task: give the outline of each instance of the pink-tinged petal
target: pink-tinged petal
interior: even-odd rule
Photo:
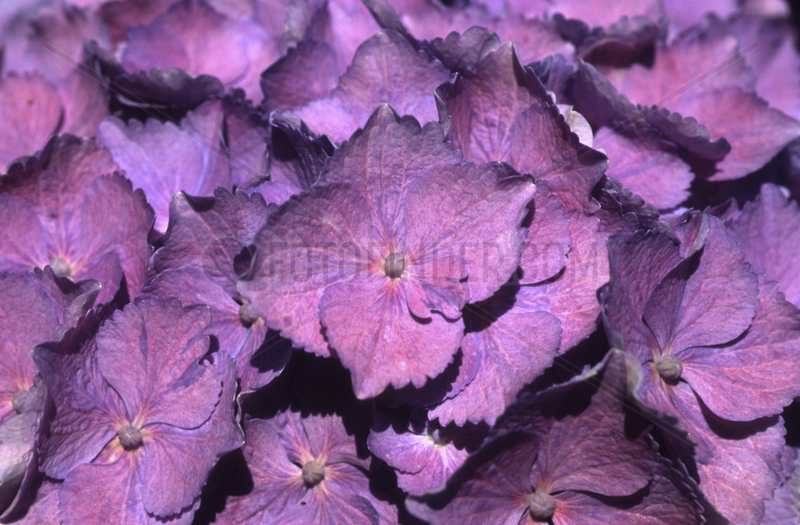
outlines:
[[[683,351],[690,348],[728,343],[741,335],[750,326],[759,303],[757,277],[743,260],[743,252],[718,219],[704,215],[692,220],[702,224],[708,220],[708,235],[703,245],[702,252],[683,260],[670,271],[653,291],[645,307],[642,319],[656,339],[661,353],[681,356]]]
[[[554,54],[559,54],[571,60],[575,52],[574,46],[562,38],[554,24],[540,18],[529,18],[511,15],[494,19],[487,24],[490,29],[496,33],[503,42],[509,41],[514,42],[523,64],[529,64]]]
[[[701,489],[708,499],[723,515],[734,523],[746,525],[758,525],[764,514],[764,500],[771,497],[780,480],[777,472],[780,468],[780,458],[783,451],[785,430],[781,420],[776,417],[748,423],[726,421],[716,417],[703,406],[687,383],[679,383],[673,386],[657,386],[653,383],[643,394],[648,404],[677,416],[681,426],[697,444],[697,454],[696,459]],[[658,377],[653,380],[664,385]]]
[[[746,203],[739,217],[732,222],[730,230],[745,252],[745,258],[758,271],[766,274],[768,279],[777,281],[787,300],[800,307],[800,229],[800,214],[797,203],[786,198],[779,188],[771,184],[764,184],[761,188],[761,193],[754,201]]]
[[[59,343],[37,346],[33,352],[33,357],[47,385],[48,391],[55,403],[55,415],[39,448],[41,470],[50,477],[62,480],[76,466],[91,462],[116,435],[119,427],[125,419],[125,407],[120,397],[103,378],[99,368],[96,343],[92,340],[100,322],[95,314],[90,314]]]
[[[538,444],[533,436],[521,433],[515,433],[496,440],[483,448],[467,462],[461,472],[468,477],[458,488],[451,502],[444,507],[438,502],[430,506],[414,499],[407,500],[406,505],[412,514],[434,525],[476,525],[490,523],[500,525],[520,525],[528,522],[527,515],[528,501],[533,492],[530,482],[530,473],[537,456]],[[448,486],[452,485],[456,478],[452,478]]]
[[[180,128],[171,122],[162,123],[154,119],[148,119],[145,123],[132,119],[127,124],[114,117],[109,117],[98,126],[98,135],[101,143],[108,148],[134,186],[143,189],[156,215],[156,231],[165,232],[169,216],[169,202],[174,193],[182,190],[193,195],[205,196],[212,195],[215,187],[231,188],[230,169],[221,146],[222,106],[216,101],[206,104],[189,113],[181,122]]]
[[[237,188],[248,188],[266,180],[269,176],[270,168],[270,162],[267,143],[270,134],[269,125],[264,115],[254,108],[252,102],[244,98],[244,94],[236,90],[225,95],[222,100],[224,115],[223,120],[224,132],[224,148],[229,159],[231,170],[231,183]]]
[[[530,287],[513,288],[507,285],[487,301],[471,306],[468,323],[486,327],[478,331],[466,333],[461,346],[466,359],[477,359],[480,363],[477,373],[464,389],[432,410],[429,415],[430,419],[437,418],[443,426],[451,422],[462,425],[467,421],[475,423],[486,421],[492,424],[514,400],[524,385],[532,381],[551,365],[558,351],[561,338],[561,324],[557,318],[547,311],[540,310],[540,302],[530,300]]]
[[[700,29],[685,34],[668,45],[658,46],[653,64],[649,68],[637,64],[626,70],[609,75],[612,82],[636,104],[664,106],[681,111],[674,103],[714,90],[738,87],[748,90],[755,86],[755,76],[741,58],[738,41],[719,26],[714,25],[706,30]],[[713,104],[721,109],[729,106]],[[689,112],[687,116],[696,116]]]
[[[207,352],[209,343],[205,331],[212,317],[208,306],[182,307],[178,300],[163,302],[151,299],[130,304],[107,321],[97,336],[99,368],[103,376],[124,401],[129,421],[138,425],[160,423],[185,428],[195,428],[207,421],[219,400],[221,381],[217,370],[199,362]]]
[[[236,365],[228,356],[217,355],[214,367],[215,377],[222,377],[223,386],[219,401],[212,415],[203,425],[193,429],[184,429],[162,424],[149,425],[143,428],[144,446],[140,454],[141,462],[139,477],[142,502],[148,512],[160,517],[177,514],[198,503],[201,490],[205,484],[209,473],[222,455],[243,446],[245,438],[234,413],[236,389]],[[186,398],[175,404],[175,410],[188,405]]]
[[[420,279],[433,284],[439,279],[463,279],[462,267],[450,257],[457,257],[466,261],[468,297],[470,302],[477,302],[488,298],[509,279],[519,265],[519,256],[526,233],[520,226],[527,211],[526,206],[534,196],[536,188],[531,179],[512,175],[507,168],[496,165],[477,167],[471,165],[443,168],[436,176],[409,182],[405,202],[408,211],[404,215],[407,239],[400,251],[408,256],[407,270],[410,278],[416,279],[418,274],[415,265],[420,264]],[[464,303],[451,305],[458,310]],[[448,288],[443,282],[441,288]]]
[[[624,133],[617,133],[612,129],[604,127],[598,130],[595,140],[595,145],[604,149],[609,158],[610,164],[606,174],[621,181],[625,187],[657,208],[662,209],[674,208],[689,197],[689,187],[694,177],[690,166],[681,159],[675,150],[657,139],[655,135],[642,132],[634,136],[628,136]]]
[[[600,179],[607,165],[607,159],[603,154],[581,144],[568,126],[535,74],[522,66],[513,44],[505,44],[485,55],[473,71],[467,71],[452,84],[446,84],[437,89],[440,118],[445,124],[447,139],[452,141],[464,151],[467,158],[476,162],[505,161],[520,172],[547,180],[550,191],[558,195],[568,209],[577,208],[583,210],[588,206],[591,190]],[[481,107],[483,111],[476,113],[474,107]]]
[[[431,61],[426,53],[415,50],[403,36],[393,31],[385,30],[363,43],[357,51],[352,64],[340,79],[339,84],[331,93],[329,98],[312,103],[297,112],[316,133],[328,133],[337,143],[346,140],[354,131],[363,126],[376,108],[382,104],[391,104],[400,115],[411,114],[423,123],[437,118],[435,102],[431,95],[436,86],[450,79],[450,74],[439,61]],[[339,118],[331,119],[331,109]]]
[[[170,67],[178,67],[193,75],[214,74],[226,85],[239,80],[246,74],[249,64],[245,49],[246,41],[240,26],[212,8],[204,1],[185,0],[175,4],[166,12],[155,19],[151,24],[128,29],[127,34],[128,41],[122,55],[122,63],[129,71],[148,71],[153,68],[165,70]]]
[[[785,446],[782,458],[783,469],[781,473],[783,480],[782,484],[776,489],[772,499],[767,501],[765,505],[765,515],[761,525],[795,525],[800,519],[800,512],[797,508],[793,491],[794,487],[793,481],[797,475],[796,461],[797,457],[797,449],[789,446]]]
[[[5,194],[0,194],[0,242],[4,248],[0,254],[0,268],[4,271],[19,273],[24,273],[38,266],[42,267],[50,263],[48,251],[48,237],[40,223],[40,214],[32,207],[21,200]]]
[[[369,462],[358,458],[358,451],[352,436],[348,434],[341,418],[334,416],[316,416],[312,415],[301,419],[303,429],[309,452],[315,457],[323,457],[327,463],[348,463],[368,468]]]
[[[37,74],[21,76],[10,74],[0,81],[0,118],[4,123],[2,135],[0,139],[0,170],[4,171],[9,163],[16,158],[33,153],[41,148],[45,143],[58,129],[62,116],[61,102],[54,88]]]
[[[138,458],[126,453],[115,462],[108,464],[94,464],[82,465],[71,472],[58,491],[58,495],[60,511],[58,515],[63,525],[92,525],[112,522],[134,525],[157,525],[162,522],[147,513],[142,502],[137,469],[141,469]],[[193,514],[189,512],[169,520],[169,524],[182,525],[189,525]]]
[[[780,413],[800,392],[800,381],[797,376],[800,371],[800,355],[797,351],[800,340],[800,310],[784,300],[775,283],[761,283],[759,294],[760,303],[752,323],[745,334],[732,345],[724,348],[692,348],[679,354],[683,370],[682,377],[688,382],[710,410],[720,417],[734,421],[747,421]]]
[[[255,237],[256,255],[249,275],[239,282],[238,290],[251,304],[254,312],[263,317],[271,328],[279,330],[299,347],[305,346],[307,350],[320,355],[328,355],[327,343],[322,337],[318,311],[320,299],[329,285],[352,277],[365,270],[374,250],[369,246],[362,246],[365,241],[369,243],[374,237],[369,205],[361,195],[349,186],[337,184],[313,188],[305,195],[288,202]]]
[[[345,367],[350,370],[356,396],[362,399],[376,396],[391,384],[398,388],[410,383],[420,388],[429,378],[442,372],[458,349],[463,332],[462,320],[449,321],[436,314],[429,319],[418,319],[412,316],[407,307],[405,294],[397,282],[392,282],[382,276],[371,276],[360,281],[338,283],[327,288],[320,302],[321,319],[329,341]]]
[[[59,87],[59,92],[64,108],[64,120],[60,130],[78,136],[95,136],[97,126],[109,113],[109,96],[107,87],[104,81],[94,70],[91,56],[88,52],[84,52],[84,57],[80,64],[76,64],[75,68]]]
[[[469,453],[463,443],[456,443],[450,437],[457,439],[457,432],[450,433],[438,428],[431,430],[429,425],[420,433],[413,431],[398,433],[390,424],[385,429],[373,428],[366,442],[371,452],[386,462],[395,470],[400,488],[407,493],[414,495],[422,494],[440,486],[464,463]]]
[[[61,84],[72,72],[76,64],[81,61],[84,41],[93,40],[107,46],[107,39],[102,21],[94,9],[83,8],[67,3],[42,2],[37,4],[25,3],[31,8],[28,14],[19,13],[15,20],[4,29],[4,71],[38,72],[54,85]]]
[[[800,122],[771,107],[757,95],[738,88],[731,88],[723,90],[716,90],[694,96],[689,100],[676,101],[675,108],[685,114],[694,116],[708,128],[712,135],[724,137],[731,143],[732,151],[717,166],[718,171],[709,179],[715,181],[728,180],[740,178],[761,168],[788,144],[800,136]]]
[[[533,211],[533,218],[529,226],[524,249],[522,253],[519,265],[523,272],[519,282],[524,285],[540,282],[553,277],[564,268],[567,262],[567,255],[570,250],[571,237],[570,232],[570,224],[565,215],[564,207],[559,201],[558,197],[547,193],[546,185],[539,183],[537,187],[536,195],[531,207]]]
[[[524,302],[526,308],[548,312],[557,318],[561,325],[561,342],[558,354],[562,354],[589,336],[596,329],[600,306],[597,299],[598,289],[609,280],[609,264],[605,233],[598,231],[599,223],[595,218],[577,219],[573,214],[570,218],[570,231],[572,242],[564,271],[554,280],[530,287],[523,287],[519,299]]]
[[[253,490],[246,495],[229,499],[221,516],[223,523],[236,523],[247,525],[276,522],[292,507],[300,504],[307,490],[302,481],[301,467],[291,462],[284,451],[277,429],[268,421],[254,419],[245,422],[246,443],[244,450],[244,456],[253,480]]]

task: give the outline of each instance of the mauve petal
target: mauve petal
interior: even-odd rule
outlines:
[[[308,351],[321,355],[328,355],[327,343],[322,337],[318,311],[320,299],[329,285],[352,277],[366,270],[370,260],[375,259],[373,247],[362,243],[372,241],[374,237],[368,202],[349,185],[336,184],[312,188],[304,197],[289,201],[255,237],[256,254],[249,274],[239,282],[238,290],[252,305],[254,311],[266,320],[267,325],[293,340],[297,347],[305,346]]]
[[[340,73],[336,65],[336,57],[334,51],[325,42],[308,39],[300,42],[297,46],[290,48],[286,54],[261,73],[260,86],[265,98],[264,104],[267,111],[296,109],[320,99],[326,98],[337,85]],[[297,89],[298,84],[305,87],[301,90]],[[321,127],[319,131],[325,131]]]
[[[532,381],[551,365],[557,353],[561,337],[561,322],[549,312],[539,310],[540,304],[528,300],[531,288],[523,287],[516,290],[511,287],[505,287],[486,302],[472,306],[471,317],[479,325],[491,323],[480,331],[467,333],[462,342],[462,349],[466,360],[472,358],[480,361],[477,373],[468,385],[451,399],[446,400],[430,412],[429,417],[438,419],[443,426],[451,422],[462,425],[467,421],[477,423],[483,420],[492,424],[514,400],[524,385]]]
[[[406,506],[413,515],[435,525],[477,525],[490,523],[498,525],[518,525],[527,521],[528,498],[532,493],[529,479],[537,454],[538,446],[534,437],[523,433],[516,433],[498,439],[484,447],[466,462],[462,471],[465,475],[452,477],[448,484],[448,492],[458,489],[451,502],[444,507],[440,504],[430,507],[415,499],[407,499]],[[456,480],[468,476],[460,486],[455,486]]]
[[[463,332],[463,321],[449,321],[437,315],[425,320],[413,318],[407,307],[405,295],[398,283],[381,276],[371,276],[361,281],[338,283],[327,288],[320,303],[321,320],[326,329],[328,339],[344,366],[350,370],[356,396],[362,399],[376,396],[390,385],[399,388],[411,382],[419,388],[430,378],[442,372],[458,349]]]
[[[524,285],[540,282],[553,277],[563,269],[567,262],[567,255],[570,250],[571,239],[570,232],[570,224],[565,215],[565,211],[557,196],[548,193],[546,185],[542,183],[537,183],[537,190],[533,203],[528,205],[533,211],[533,218],[529,227],[524,249],[522,253],[519,265],[523,272],[519,282]]]
[[[210,418],[200,427],[188,430],[160,424],[148,426],[141,458],[142,466],[139,475],[143,505],[148,512],[162,517],[176,514],[198,503],[200,494],[210,472],[220,457],[226,453],[239,448],[244,445],[244,436],[234,413],[236,386],[235,363],[226,356],[217,354],[214,366],[214,375],[222,378],[222,392],[217,406]]]
[[[436,108],[431,92],[440,84],[449,80],[450,74],[438,60],[431,61],[426,53],[415,50],[403,36],[391,30],[384,30],[362,44],[353,59],[353,63],[339,80],[339,84],[331,93],[329,98],[312,103],[298,110],[298,114],[318,133],[327,133],[337,142],[345,141],[356,129],[363,126],[375,109],[382,104],[391,104],[400,115],[411,114],[421,122],[436,120]],[[332,106],[339,114],[339,118],[334,120],[328,113]]]
[[[765,418],[750,423],[728,422],[716,417],[702,405],[687,383],[679,383],[675,386],[659,387],[653,386],[642,393],[647,402],[661,410],[677,416],[681,427],[686,430],[697,445],[696,459],[701,489],[711,503],[734,523],[745,525],[758,525],[764,514],[764,500],[770,498],[779,482],[780,457],[783,451],[785,430],[779,417]],[[655,377],[654,382],[663,383]]]
[[[761,283],[759,294],[760,304],[757,309],[752,323],[745,334],[732,345],[724,348],[692,348],[679,354],[683,369],[682,377],[688,382],[710,410],[720,417],[734,421],[746,421],[777,414],[800,394],[800,352],[796,351],[800,343],[800,309],[785,301],[778,291],[776,283]]]
[[[60,503],[59,518],[64,525],[75,525],[84,524],[91,525],[112,522],[134,525],[154,525],[157,521],[148,516],[142,504],[137,472],[137,459],[130,455],[125,454],[112,464],[92,464],[82,465],[71,471],[58,492]],[[185,523],[186,519],[178,522]]]
[[[740,215],[730,225],[730,230],[745,252],[745,258],[758,271],[766,274],[767,279],[778,281],[787,300],[800,307],[800,229],[800,212],[795,201],[787,199],[778,187],[771,184],[763,184],[759,196],[753,201],[745,203]]]
[[[346,463],[367,468],[369,463],[358,458],[357,448],[352,436],[348,434],[341,418],[334,416],[312,416],[301,419],[309,450],[315,457],[324,458],[326,464]]]
[[[226,85],[241,79],[250,65],[245,50],[245,37],[240,26],[215,10],[202,0],[185,0],[172,5],[169,10],[158,16],[150,25],[134,27],[127,30],[127,43],[122,54],[122,63],[129,71],[148,71],[153,68],[164,69],[178,67],[193,75],[214,74]]]
[[[159,423],[184,428],[195,428],[207,421],[218,402],[221,384],[218,372],[206,364],[197,364],[208,351],[208,339],[204,331],[212,318],[208,306],[182,307],[179,300],[163,301],[148,299],[127,306],[104,324],[97,337],[99,367],[103,376],[124,401],[129,422],[137,426]]]
[[[123,425],[126,417],[124,404],[120,397],[102,377],[97,360],[97,345],[92,339],[99,323],[96,314],[82,319],[75,331],[69,333],[60,343],[37,346],[32,355],[47,385],[49,394],[55,402],[55,415],[39,448],[41,470],[50,477],[62,480],[76,466],[91,462],[116,435],[119,427]]]
[[[411,278],[417,278],[415,265],[420,261],[422,278],[432,284],[439,278],[443,281],[441,288],[447,288],[451,279],[460,280],[465,276],[461,265],[449,257],[457,257],[466,261],[468,296],[461,300],[475,302],[488,298],[509,279],[518,266],[523,240],[527,232],[520,227],[527,212],[526,206],[534,196],[536,187],[530,178],[515,176],[507,168],[496,165],[477,167],[471,165],[441,168],[436,177],[428,177],[410,182],[404,201],[407,211],[404,215],[407,240],[401,250],[409,258],[406,268]],[[450,305],[458,309],[462,307],[462,303]]]
[[[539,80],[530,69],[523,68],[513,45],[505,44],[481,58],[475,72],[467,71],[453,83],[443,85],[436,90],[440,116],[447,133],[447,138],[464,150],[466,157],[477,162],[505,161],[520,172],[547,180],[550,191],[557,194],[568,209],[577,208],[584,210],[588,205],[592,188],[599,180],[607,165],[607,159],[603,154],[581,144],[571,131]],[[484,108],[480,115],[472,110],[477,106]]]
[[[0,243],[4,247],[0,255],[0,269],[11,272],[24,273],[36,267],[42,267],[50,263],[48,248],[49,235],[45,233],[40,223],[40,215],[29,205],[18,199],[5,194],[0,194]]]
[[[598,289],[609,280],[608,251],[606,247],[606,234],[598,231],[599,222],[594,218],[576,219],[574,211],[570,219],[570,231],[572,242],[563,274],[551,281],[524,288],[521,296],[528,308],[532,308],[551,313],[561,322],[561,342],[558,353],[562,354],[579,343],[595,331],[600,308],[597,297]]]
[[[4,122],[3,133],[0,137],[0,170],[4,171],[9,163],[16,158],[33,153],[41,148],[50,137],[58,130],[62,116],[61,102],[55,89],[37,74],[20,76],[12,73],[4,78],[0,84],[0,119]]]
[[[729,342],[741,335],[750,325],[758,305],[758,278],[743,261],[741,249],[719,220],[714,217],[703,215],[692,220],[701,224],[707,221],[709,225],[708,236],[703,245],[702,251],[682,261],[666,275],[652,292],[645,307],[642,319],[656,338],[661,353],[681,356],[684,350],[695,347],[717,345]]]
[[[148,119],[145,123],[132,119],[126,124],[114,117],[109,117],[98,126],[98,135],[102,144],[107,147],[133,184],[146,192],[148,201],[155,210],[157,231],[163,232],[167,229],[169,202],[175,192],[183,190],[193,195],[211,195],[217,186],[231,188],[230,169],[221,146],[221,104],[215,100],[188,113],[179,127],[171,122],[162,123],[154,119]]]
[[[629,136],[625,133],[617,133],[613,129],[602,127],[596,134],[595,145],[604,149],[609,158],[610,164],[606,174],[621,181],[625,187],[659,209],[674,208],[689,197],[689,188],[694,176],[689,165],[679,157],[676,150],[657,138],[655,134],[634,128],[635,136]]]

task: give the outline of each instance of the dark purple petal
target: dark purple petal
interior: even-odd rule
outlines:
[[[263,72],[260,78],[260,85],[265,97],[265,107],[269,110],[288,110],[300,108],[316,100],[326,98],[337,85],[340,72],[337,67],[335,53],[327,43],[316,40],[303,40]],[[303,85],[303,89],[298,90],[297,85]],[[317,131],[324,132],[323,127]]]
[[[452,141],[464,151],[467,158],[476,162],[504,161],[519,171],[547,181],[550,191],[557,194],[568,209],[577,208],[583,210],[588,206],[591,189],[599,181],[608,162],[604,155],[581,144],[571,131],[539,80],[531,70],[523,68],[512,44],[506,44],[486,54],[476,67],[475,72],[467,71],[453,83],[444,85],[437,89],[437,101],[448,139]],[[472,110],[476,106],[484,109],[479,114]]]
[[[208,339],[204,332],[212,317],[208,306],[181,307],[180,301],[163,302],[150,300],[137,302],[116,313],[103,327],[96,337],[99,369],[103,377],[124,401],[128,420],[138,426],[159,423],[184,428],[196,428],[208,419],[218,402],[222,385],[217,371],[206,365],[197,364],[208,351]]]

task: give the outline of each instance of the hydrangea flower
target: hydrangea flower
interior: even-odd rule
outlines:
[[[799,369],[791,364],[800,359],[796,349],[800,336],[800,311],[776,293],[776,284],[760,281],[744,262],[741,250],[718,219],[698,213],[686,217],[675,229],[682,243],[678,246],[666,234],[656,233],[615,236],[610,241],[611,281],[602,293],[611,340],[618,338],[643,364],[644,374],[639,393],[648,404],[676,416],[698,447],[694,458],[675,452],[683,461],[696,462],[701,488],[710,501],[728,518],[737,523],[758,523],[763,515],[765,503],[778,483],[777,473],[785,432],[776,415],[800,392],[796,376],[786,371]]]
[[[66,524],[114,522],[153,523],[165,518],[188,524],[199,502],[200,490],[219,456],[242,445],[242,433],[234,417],[235,367],[229,358],[217,355],[213,363],[206,360],[210,342],[204,332],[210,321],[210,310],[205,306],[182,307],[177,299],[165,302],[149,299],[126,306],[97,330],[98,318],[88,317],[79,331],[58,345],[38,346],[33,355],[52,396],[55,414],[41,445],[41,470],[52,478],[65,480],[59,492],[61,521]]]
[[[305,416],[293,411],[280,413],[269,420],[254,419],[245,422],[246,443],[244,454],[253,479],[253,490],[244,496],[232,498],[218,519],[218,523],[250,525],[265,523],[316,523],[327,525],[345,523],[357,525],[380,523],[396,523],[397,509],[372,495],[369,489],[369,480],[365,472],[368,462],[358,456],[354,439],[346,430],[340,417],[333,415],[313,415]]]
[[[486,299],[507,280],[517,267],[525,230],[520,228],[526,205],[536,191],[529,178],[515,176],[502,166],[477,167],[463,160],[458,152],[443,140],[441,128],[433,122],[422,128],[412,117],[399,118],[389,106],[382,106],[374,113],[363,130],[356,133],[325,165],[324,183],[284,205],[255,237],[256,255],[249,275],[239,283],[239,291],[252,305],[253,311],[299,346],[321,355],[328,355],[328,342],[353,377],[354,390],[359,398],[374,397],[390,384],[400,387],[411,382],[418,386],[442,371],[458,349],[463,331],[460,311],[467,302]]]

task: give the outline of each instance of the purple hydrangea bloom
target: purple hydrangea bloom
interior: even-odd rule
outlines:
[[[95,279],[102,284],[98,302],[106,302],[112,299],[124,283],[128,297],[135,297],[141,290],[147,260],[151,252],[148,235],[153,223],[153,211],[147,204],[141,191],[133,191],[130,182],[117,173],[109,174],[117,168],[106,150],[98,147],[93,140],[76,138],[70,135],[57,135],[36,155],[18,160],[0,180],[0,240],[5,248],[0,257],[0,268],[7,271],[23,272],[50,264],[56,276],[74,279]],[[114,203],[115,214],[107,214],[108,203]]]
[[[322,177],[326,182],[284,205],[255,237],[256,255],[250,274],[239,283],[239,291],[268,324],[311,352],[328,355],[328,342],[351,375],[358,398],[374,397],[390,384],[398,388],[410,382],[417,386],[444,370],[458,348],[463,330],[460,311],[467,302],[485,300],[509,278],[517,266],[525,232],[520,225],[536,188],[530,179],[514,175],[501,165],[476,166],[463,160],[459,152],[443,140],[441,126],[432,122],[421,128],[412,117],[399,118],[389,106],[381,106],[368,121],[327,163]]]
[[[253,481],[252,491],[246,495],[230,499],[225,510],[216,521],[223,524],[254,525],[264,523],[318,523],[324,525],[347,524],[362,525],[378,523],[397,523],[396,508],[372,495],[365,471],[368,461],[358,457],[355,440],[346,430],[340,417],[333,415],[312,415],[304,417],[295,411],[280,412],[270,420],[253,419],[245,422],[246,443],[244,453]]]
[[[776,463],[782,451],[783,427],[774,416],[800,392],[792,363],[800,359],[795,347],[800,339],[800,311],[776,293],[776,284],[761,282],[743,261],[743,253],[718,219],[702,214],[688,215],[675,229],[682,243],[678,246],[665,233],[654,233],[612,237],[610,242],[611,282],[602,294],[609,328],[643,364],[644,375],[639,394],[651,405],[676,416],[697,445],[696,459],[701,489],[725,516],[738,523],[758,523],[764,513],[763,500],[769,498],[777,484]],[[736,474],[736,467],[748,471],[747,478]]]
[[[472,524],[495,523],[533,524],[550,521],[559,525],[660,523],[667,524],[697,524],[701,518],[694,496],[681,482],[680,476],[658,455],[648,433],[651,414],[639,404],[629,389],[635,383],[636,367],[621,351],[613,351],[601,365],[568,383],[556,386],[519,402],[495,426],[493,438],[452,477],[444,491],[408,504],[411,512],[433,524]]]
[[[87,318],[82,329],[56,346],[38,346],[33,355],[52,395],[55,414],[41,445],[41,469],[50,477],[65,480],[60,492],[60,518],[65,524],[116,521],[130,523],[152,523],[157,518],[172,517],[182,523],[190,522],[209,471],[223,453],[242,446],[242,433],[234,417],[235,367],[228,357],[216,355],[214,364],[204,359],[210,346],[205,330],[210,321],[210,310],[203,306],[182,308],[178,300],[163,302],[151,299],[139,301],[118,312],[94,334],[97,318]]]
[[[247,392],[265,385],[281,372],[291,356],[291,348],[271,341],[265,344],[267,328],[263,319],[257,317],[235,289],[238,277],[248,269],[250,264],[249,248],[256,233],[265,223],[269,214],[278,208],[274,204],[268,205],[260,192],[249,196],[240,190],[233,194],[217,188],[214,198],[191,197],[182,192],[176,193],[170,204],[170,225],[162,248],[157,251],[150,263],[151,277],[143,292],[162,298],[177,297],[185,304],[208,304],[212,313],[212,320],[206,331],[217,338],[220,351],[227,353],[236,361],[242,391]],[[265,183],[263,190],[266,194],[271,183]]]

